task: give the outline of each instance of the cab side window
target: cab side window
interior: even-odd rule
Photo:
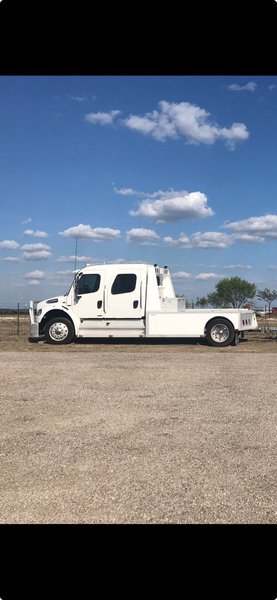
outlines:
[[[98,274],[83,274],[78,281],[77,286],[77,294],[81,295],[98,291],[98,290],[100,286],[100,275]]]
[[[117,275],[113,283],[111,290],[111,294],[115,295],[116,294],[120,294],[129,293],[134,291],[136,287],[136,280],[137,278],[135,274],[121,274]]]

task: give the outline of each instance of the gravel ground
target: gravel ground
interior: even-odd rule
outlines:
[[[0,351],[1,379],[1,420],[0,523],[179,523],[266,523],[275,524],[277,520],[276,485],[276,402],[277,358],[275,353],[236,352],[238,347],[204,351],[198,345],[193,352],[185,346],[156,346],[154,353],[146,347],[94,346],[94,351],[80,351],[77,344],[63,350],[36,344],[37,352]]]

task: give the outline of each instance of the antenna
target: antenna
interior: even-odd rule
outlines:
[[[77,254],[78,240],[78,236],[76,236],[75,251],[75,255],[74,270],[76,271]]]

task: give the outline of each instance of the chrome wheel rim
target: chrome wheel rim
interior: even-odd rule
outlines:
[[[63,341],[67,338],[68,334],[68,328],[65,323],[57,322],[53,324],[52,324],[50,328],[49,329],[49,334],[50,338],[54,341]]]
[[[213,341],[218,343],[225,342],[228,338],[230,333],[228,328],[227,325],[219,323],[213,326],[210,334]]]

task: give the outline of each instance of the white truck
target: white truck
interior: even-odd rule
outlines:
[[[211,346],[221,347],[236,343],[245,331],[254,330],[258,328],[255,312],[247,309],[187,309],[185,298],[177,298],[174,289],[168,267],[148,264],[130,264],[115,264],[87,265],[76,273],[69,291],[64,295],[37,302],[30,301],[30,342],[44,339],[49,343],[58,345],[70,343],[76,339],[91,338],[205,338]]]

